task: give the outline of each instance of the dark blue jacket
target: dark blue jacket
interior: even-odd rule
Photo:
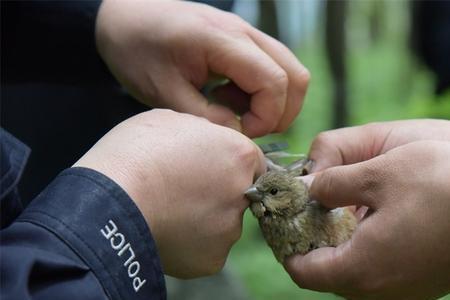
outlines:
[[[0,128],[1,154],[1,168],[0,195],[2,226],[0,234],[1,242],[0,260],[1,284],[0,298],[4,300],[13,299],[23,300],[32,299],[165,299],[166,295],[163,275],[156,247],[144,218],[127,194],[114,182],[100,173],[84,168],[71,168],[64,171],[22,211],[17,186],[29,153],[28,147]]]

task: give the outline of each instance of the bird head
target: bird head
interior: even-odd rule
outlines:
[[[292,216],[304,210],[309,200],[308,191],[306,184],[286,171],[269,171],[258,178],[256,182],[245,192],[246,197],[251,201],[250,209],[257,218],[265,217],[276,218],[277,216],[284,217]]]

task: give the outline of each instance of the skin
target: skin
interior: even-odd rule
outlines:
[[[450,159],[450,122],[441,120],[411,120],[373,124],[325,132],[317,137],[312,146],[310,155],[317,163],[310,191],[312,197],[328,207],[355,205],[368,207],[370,211],[360,223],[350,241],[335,248],[324,248],[315,250],[304,256],[291,256],[284,265],[294,281],[301,287],[340,294],[348,299],[435,299],[450,292],[450,244],[448,240],[450,232]]]
[[[153,107],[170,108],[180,112],[185,112],[204,117],[213,122],[239,130],[249,137],[255,137],[286,130],[300,111],[309,79],[309,73],[289,50],[279,42],[254,28],[237,16],[202,4],[181,1],[139,0],[126,1],[116,0],[104,0],[99,10],[96,26],[96,38],[98,51],[119,82],[135,97],[142,102]],[[215,90],[214,95],[218,103],[210,103],[199,91],[210,79],[218,76],[230,79],[229,83]],[[236,113],[242,117],[236,118]]]
[[[137,205],[150,228],[157,245],[165,274],[181,278],[189,278],[210,275],[220,270],[223,266],[231,246],[241,235],[243,214],[249,203],[242,192],[251,185],[254,179],[266,170],[263,154],[251,140],[234,130],[211,123],[205,119],[166,110],[153,110],[133,117],[116,126],[100,140],[74,165],[93,169],[109,177],[123,188]]]

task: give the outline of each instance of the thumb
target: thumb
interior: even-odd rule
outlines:
[[[379,156],[370,160],[350,165],[340,166],[330,168],[315,174],[310,187],[310,194],[312,198],[318,201],[327,207],[331,208],[355,205],[362,205],[376,209],[380,198],[378,194],[381,188],[385,183],[384,171],[388,169],[383,167],[385,163],[382,156]]]
[[[359,126],[343,128],[322,132],[316,137],[312,143],[308,157],[316,162],[313,167],[313,171],[319,171],[334,166],[351,164],[370,159],[382,153],[382,149],[391,129],[392,125],[384,124],[371,124]]]

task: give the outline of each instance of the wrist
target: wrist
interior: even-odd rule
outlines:
[[[142,173],[138,170],[133,170],[126,166],[138,164],[137,160],[134,164],[129,160],[121,164],[121,158],[114,159],[114,163],[94,159],[86,155],[73,165],[73,167],[81,167],[93,170],[107,177],[119,186],[127,194],[137,207],[149,226],[152,230],[152,234],[157,244],[160,236],[159,231],[160,226],[158,221],[161,213],[156,213],[160,206],[157,202],[161,200],[161,196],[156,193],[162,186],[157,172],[153,172],[149,169]]]

